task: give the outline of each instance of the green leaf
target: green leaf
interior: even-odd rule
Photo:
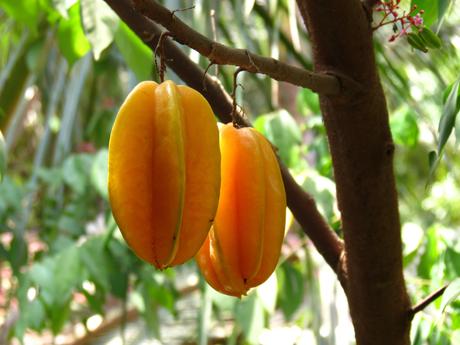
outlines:
[[[96,287],[95,291],[91,293],[85,289],[80,290],[85,296],[91,309],[96,313],[101,315],[105,313],[104,308],[104,307],[106,300],[106,293],[101,289],[96,286]]]
[[[310,193],[314,198],[321,213],[325,217],[330,220],[334,218],[334,204],[336,199],[335,194],[336,187],[334,182],[330,179],[324,176],[319,175],[315,170],[309,170],[302,185],[302,187]]]
[[[281,160],[289,167],[295,166],[299,159],[299,152],[298,147],[301,142],[301,133],[299,127],[293,117],[285,110],[281,108],[281,110],[258,117],[254,123],[254,127],[263,134],[273,144],[278,148]]]
[[[304,294],[304,278],[301,271],[288,262],[284,262],[277,271],[279,287],[278,304],[287,320],[293,319],[294,314],[303,302]]]
[[[73,291],[77,289],[83,280],[82,276],[81,265],[78,251],[76,246],[72,245],[54,256],[50,256],[41,262],[34,263],[29,272],[29,276],[32,282],[37,285],[40,299],[44,302],[47,308],[53,312],[54,309],[58,310],[59,308],[64,307],[69,303]]]
[[[390,121],[390,126],[394,141],[396,144],[410,147],[414,147],[418,141],[419,131],[415,114],[409,109],[409,108],[405,107],[399,111],[398,111],[391,116]]]
[[[25,308],[21,309],[25,315],[27,325],[32,329],[37,331],[41,331],[45,324],[46,312],[45,308],[43,304],[40,300],[36,299],[27,304]]]
[[[115,296],[121,299],[125,299],[127,295],[128,288],[128,284],[129,272],[125,271],[119,269],[119,265],[117,261],[111,261],[111,263],[109,266],[109,274],[110,292]],[[168,300],[167,296],[163,300],[167,305],[171,304],[171,300]]]
[[[8,15],[10,17],[14,18],[18,22],[27,26],[33,32],[37,31],[38,24],[41,18],[42,10],[41,2],[36,0],[0,0],[0,6]]]
[[[29,269],[28,275],[33,283],[39,288],[40,293],[40,297],[46,307],[51,308],[54,302],[55,296],[53,292],[54,276],[53,274],[55,266],[55,262],[51,258],[47,258],[41,262],[34,263],[30,270]]]
[[[460,277],[460,253],[456,251],[452,248],[447,248],[446,252],[445,259],[446,268],[450,276]]]
[[[440,308],[442,313],[444,313],[447,306],[454,301],[460,296],[460,278],[458,278],[451,282],[444,292],[443,295]]]
[[[55,336],[56,335],[59,334],[70,316],[70,301],[65,301],[67,302],[63,305],[53,305],[51,312],[50,318],[51,324],[51,330]]]
[[[159,326],[160,322],[158,314],[158,307],[163,306],[173,314],[175,314],[175,308],[176,294],[174,288],[167,279],[165,273],[155,272],[149,266],[144,266],[140,274],[140,279],[141,283],[140,287],[144,305],[142,310],[147,323],[149,326],[150,330],[155,336],[159,336],[160,327]]]
[[[56,304],[61,305],[65,304],[70,298],[72,293],[78,286],[82,279],[81,270],[81,263],[78,250],[76,246],[71,246],[54,257],[55,265],[53,274],[54,284],[55,300]]]
[[[3,180],[4,175],[5,177],[7,166],[7,156],[5,143],[3,135],[1,131],[0,132],[0,184]]]
[[[124,22],[121,22],[115,35],[115,42],[129,68],[133,71],[139,81],[151,79],[153,66],[153,53],[150,48],[146,45],[142,41]]]
[[[297,108],[300,114],[305,115],[309,113],[320,114],[320,108],[319,99],[319,95],[308,89],[304,88],[299,91],[299,92],[296,98]]]
[[[428,52],[428,49],[426,47],[424,42],[418,34],[413,33],[409,33],[408,35],[407,33],[407,40],[410,45],[414,48],[426,53]]]
[[[255,0],[245,0],[244,3],[244,16],[247,18],[250,14],[254,6],[255,2]]]
[[[15,274],[18,275],[21,267],[27,263],[28,255],[28,251],[27,244],[23,236],[19,234],[15,234],[10,246],[9,255],[9,260]]]
[[[449,6],[451,2],[451,0],[438,0],[438,22],[441,22],[446,13]],[[439,31],[439,25],[437,30]]]
[[[412,14],[416,14],[418,13],[422,10],[424,11],[423,16],[422,14],[424,25],[428,27],[429,27],[437,21],[438,17],[438,5],[437,1],[431,0],[412,0],[411,3],[411,8],[415,5],[417,5],[417,10]]]
[[[108,268],[110,267],[110,258],[104,246],[104,242],[105,238],[103,236],[99,236],[90,239],[83,244],[79,249],[80,258],[84,266],[89,273],[91,278],[96,284],[100,286],[106,291],[110,291],[110,285]]]
[[[235,320],[237,324],[242,330],[246,340],[251,344],[258,344],[258,338],[264,327],[264,310],[262,304],[259,299],[255,293],[251,293],[240,301],[237,302],[235,309]]]
[[[91,182],[93,186],[104,199],[108,200],[108,188],[107,184],[108,178],[108,149],[102,149],[95,155],[92,166],[91,171]]]
[[[21,208],[22,204],[23,197],[25,192],[23,188],[19,185],[17,181],[13,181],[9,176],[6,176],[4,180],[0,185],[0,220],[4,217],[10,212],[15,212]]]
[[[68,11],[78,0],[51,0],[51,2],[54,8],[63,18],[67,19],[69,18]]]
[[[63,173],[64,182],[77,193],[82,194],[84,193],[89,179],[88,168],[92,163],[92,157],[87,154],[77,154],[69,157],[64,161],[62,169]]]
[[[437,35],[432,31],[426,27],[424,27],[420,33],[419,31],[419,35],[422,39],[426,46],[426,47],[434,49],[438,49],[442,47],[442,42],[438,35]]]
[[[81,0],[81,9],[82,23],[87,37],[92,47],[92,49],[95,60],[99,60],[102,52],[112,43],[119,23],[119,18],[115,12],[102,0]]]
[[[234,308],[237,300],[233,297],[231,296],[225,295],[211,288],[209,291],[212,301],[215,307],[220,311],[225,311],[229,312],[233,311]]]
[[[440,119],[438,131],[439,133],[438,154],[440,154],[444,147],[451,134],[455,124],[457,115],[460,110],[460,95],[459,91],[460,79],[458,79],[453,86],[450,92],[443,109],[443,112]]]
[[[430,228],[427,232],[425,236],[426,237],[424,249],[417,268],[417,273],[418,277],[426,279],[431,279],[431,272],[433,267],[438,261],[439,252],[438,247],[438,239],[436,233],[435,228]]]
[[[81,25],[80,12],[80,3],[76,2],[68,11],[68,19],[63,18],[59,22],[58,33],[57,31],[59,49],[70,65],[71,65],[86,54],[91,48]]]

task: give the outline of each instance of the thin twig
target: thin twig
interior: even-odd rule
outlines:
[[[210,68],[215,64],[211,61],[210,62],[204,71],[203,77],[202,80],[203,89],[206,90],[206,78]]]
[[[233,79],[233,89],[231,95],[233,103],[232,104],[232,115],[231,113],[233,126],[236,128],[240,127],[239,124],[240,120],[239,122],[237,111],[236,90],[239,85],[237,82],[237,77],[240,72],[246,71],[244,68],[240,67],[234,72]]]
[[[416,313],[421,311],[434,301],[441,296],[442,296],[449,284],[446,284],[429,295],[410,309],[409,314],[410,314],[410,318],[414,318],[413,317]]]
[[[164,45],[166,37],[172,37],[171,33],[167,31],[165,31],[161,33],[161,34],[154,52],[155,56],[155,65],[157,70],[159,74],[161,84],[164,80],[164,76],[166,68],[166,54]],[[157,58],[158,52],[159,50],[160,60],[160,66],[158,69]]]

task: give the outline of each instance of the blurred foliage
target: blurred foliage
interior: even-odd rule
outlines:
[[[295,223],[290,221],[280,264],[275,275],[241,301],[220,294],[203,284],[193,261],[177,269],[157,272],[134,256],[121,237],[110,211],[106,184],[108,139],[116,111],[128,92],[138,81],[154,78],[153,54],[102,0],[0,0],[0,267],[2,271],[0,284],[1,321],[14,320],[1,336],[23,341],[34,334],[61,334],[81,323],[87,328],[93,315],[107,316],[113,308],[126,316],[127,309],[133,308],[141,314],[151,337],[163,339],[164,312],[174,320],[181,320],[180,305],[191,293],[202,303],[194,315],[197,331],[186,336],[205,345],[208,338],[224,333],[227,344],[292,343],[306,341],[312,344],[352,344],[348,314],[335,278]],[[415,49],[403,39],[388,43],[392,27],[376,31],[375,53],[389,108],[391,128],[396,146],[395,166],[400,202],[405,272],[410,294],[414,303],[446,283],[453,281],[443,297],[416,316],[412,329],[414,345],[460,344],[460,283],[460,168],[459,144],[460,140],[460,26],[460,11],[451,0],[403,0],[401,6],[416,4],[425,11],[424,22],[442,41],[441,47],[430,46],[427,54]],[[260,75],[241,74],[237,97],[257,129],[266,135],[277,148],[281,159],[291,170],[299,183],[316,198],[320,211],[340,235],[340,215],[337,209],[332,167],[317,95],[307,90],[301,90]],[[175,14],[204,34],[228,45],[242,48],[311,69],[311,49],[307,33],[299,20],[294,0],[238,1],[196,0],[193,8]],[[218,76],[227,90],[231,90],[233,67],[220,66],[209,71]],[[189,8],[189,1],[165,0],[163,4],[172,9]],[[183,47],[192,60],[206,67],[208,62],[190,49]],[[171,71],[169,78],[178,79]]]

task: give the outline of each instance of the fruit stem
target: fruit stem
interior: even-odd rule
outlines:
[[[245,71],[246,71],[246,69],[242,67],[238,67],[240,68],[237,68],[233,76],[233,89],[231,94],[232,102],[233,100],[232,107],[232,111],[231,115],[232,119],[232,123],[235,128],[240,128],[240,126],[238,123],[237,105],[236,96],[236,90],[238,86],[242,86],[243,85],[237,83],[237,77],[240,72]]]
[[[154,56],[154,60],[156,69],[159,75],[160,80],[160,84],[164,82],[164,76],[166,69],[166,64],[165,43],[165,39],[168,37],[173,37],[172,33],[168,31],[163,31],[160,36],[158,43],[155,49]],[[160,58],[160,66],[158,69],[157,58],[158,54]]]

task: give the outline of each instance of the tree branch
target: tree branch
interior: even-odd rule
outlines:
[[[329,226],[317,209],[313,198],[298,185],[290,174],[287,168],[280,164],[283,180],[285,186],[288,206],[305,233],[311,240],[319,252],[334,271],[339,272],[339,279],[341,270],[337,269],[343,246],[341,241]],[[204,71],[187,57],[174,43],[168,40],[165,44],[165,50],[168,58],[167,63],[183,81],[204,95],[221,121],[226,123],[231,121],[232,101],[230,97],[221,86],[217,79],[208,75],[204,76]],[[132,30],[153,50],[155,49],[161,32],[154,23],[135,11],[128,0],[105,0],[109,5]],[[250,126],[249,122],[243,125]]]
[[[332,95],[341,94],[343,85],[351,86],[353,83],[333,75],[326,73],[316,73],[266,57],[251,53],[247,50],[228,47],[215,41],[211,40],[193,29],[187,25],[166,8],[153,0],[134,0],[135,8],[140,12],[152,20],[160,24],[172,33],[176,41],[198,51],[201,55],[206,56],[213,64],[230,65],[239,66],[252,73],[261,73],[279,81],[289,82],[295,85],[310,89],[315,92]]]

